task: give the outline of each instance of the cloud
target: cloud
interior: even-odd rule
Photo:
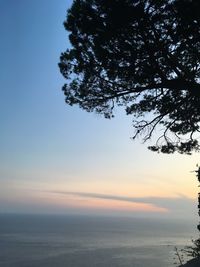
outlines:
[[[101,199],[108,200],[113,200],[126,202],[137,203],[149,204],[159,208],[163,208],[168,210],[172,212],[183,212],[189,210],[194,210],[195,206],[195,200],[187,197],[183,195],[177,195],[177,197],[131,197],[114,195],[110,195],[98,193],[75,192],[63,191],[49,191],[52,193],[58,194],[75,196],[85,198]]]

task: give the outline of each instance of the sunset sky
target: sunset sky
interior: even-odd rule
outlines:
[[[77,107],[70,107],[65,104],[61,88],[65,81],[59,72],[58,65],[60,53],[70,46],[63,25],[67,9],[73,1],[67,0],[0,0],[0,27],[1,35],[0,50],[1,56],[0,103],[0,129],[1,133],[0,144],[0,213],[24,213],[105,214],[139,216],[165,216],[190,217],[197,213],[197,182],[195,178],[195,174],[191,172],[199,162],[199,154],[194,154],[190,156],[176,154],[172,155],[164,155],[151,152],[147,149],[148,144],[143,144],[140,139],[133,141],[132,117],[127,117],[122,109],[116,109],[114,119],[107,120],[97,114],[87,113]]]

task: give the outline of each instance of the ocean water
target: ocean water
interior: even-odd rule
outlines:
[[[0,267],[100,267],[169,267],[174,266],[174,247],[176,246],[180,249],[187,244],[189,244],[192,237],[195,238],[195,229],[193,225],[179,221],[169,221],[157,219],[119,218],[113,218],[78,216],[70,216],[14,215],[0,215]]]

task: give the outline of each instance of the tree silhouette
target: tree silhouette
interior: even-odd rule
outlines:
[[[126,113],[134,116],[133,124],[135,128],[134,138],[141,134],[144,141],[150,139],[157,127],[160,134],[154,146],[149,146],[150,150],[166,153],[179,152],[189,154],[200,149],[198,141],[200,114],[200,12],[200,1],[195,0],[74,0],[68,12],[64,25],[69,34],[71,48],[61,54],[59,66],[61,72],[66,79],[66,83],[63,88],[67,103],[71,105],[77,104],[88,112],[94,111],[103,115],[107,118],[112,118],[115,105],[124,106]]]
[[[199,266],[200,262],[200,221],[199,224],[198,223],[197,228],[199,232],[199,238],[192,240],[192,246],[187,246],[181,251],[187,254],[186,255],[195,260],[197,261],[193,261],[193,265],[183,265],[186,267],[193,266]],[[200,182],[200,167],[198,166],[197,165],[198,169],[195,171],[199,184]],[[200,191],[198,194],[198,213],[200,217]],[[180,255],[176,248],[176,254],[179,258],[180,259]],[[182,262],[180,260],[181,266],[182,264]],[[188,263],[190,264],[190,262]]]

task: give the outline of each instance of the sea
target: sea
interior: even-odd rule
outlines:
[[[195,226],[188,222],[174,220],[142,218],[102,217],[103,216],[55,215],[17,215],[5,214],[0,216],[0,267],[104,267],[167,267],[178,266],[179,262],[175,254],[175,246],[181,254],[181,249],[186,245],[191,245],[191,238],[195,238],[196,231]]]

